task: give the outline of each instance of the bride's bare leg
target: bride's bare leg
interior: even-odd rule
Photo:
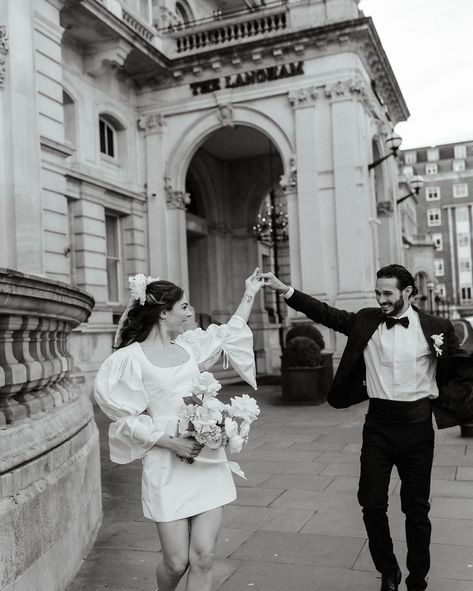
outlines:
[[[156,523],[157,527],[162,549],[162,559],[158,564],[156,571],[157,583],[160,591],[174,591],[189,565],[189,545],[190,539],[188,518],[164,523]]]
[[[211,591],[212,585],[212,571],[214,554],[218,536],[222,523],[223,509],[224,508],[220,507],[195,516],[190,519],[191,526],[189,554],[189,562],[190,564],[187,582],[186,591]]]

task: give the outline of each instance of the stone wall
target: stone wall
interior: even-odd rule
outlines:
[[[73,577],[94,539],[101,522],[101,498],[98,432],[93,417],[93,410],[80,375],[75,372],[72,380],[73,360],[67,348],[67,338],[71,329],[87,319],[92,309],[93,299],[85,293],[62,283],[5,269],[0,269],[0,524],[0,590],[5,591],[30,591],[34,589],[62,591]]]

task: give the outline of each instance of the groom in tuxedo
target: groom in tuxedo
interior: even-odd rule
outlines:
[[[451,411],[436,405],[437,399],[448,395],[447,379],[455,355],[470,368],[471,359],[458,349],[458,342],[451,321],[427,314],[411,305],[410,299],[417,294],[414,278],[408,270],[400,265],[393,264],[382,268],[377,272],[375,295],[380,308],[365,308],[356,313],[337,309],[284,284],[271,273],[262,274],[264,285],[282,294],[288,305],[314,321],[346,335],[348,339],[327,401],[336,408],[345,408],[369,398],[369,405],[363,431],[358,499],[362,509],[372,559],[382,578],[381,591],[397,591],[401,580],[401,572],[394,552],[387,515],[389,482],[392,468],[396,466],[401,482],[401,508],[405,515],[408,575],[405,582],[409,591],[426,590],[430,559],[431,524],[428,516],[431,474],[434,446],[434,433],[432,423],[432,408],[439,427],[452,426],[458,423]],[[467,388],[471,400],[471,386],[455,385],[455,395]]]

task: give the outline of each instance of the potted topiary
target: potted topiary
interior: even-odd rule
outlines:
[[[286,404],[321,404],[327,399],[327,391],[325,387],[325,370],[322,364],[322,358],[320,349],[313,339],[305,336],[296,336],[291,339],[284,350],[281,361],[282,402]]]
[[[313,323],[304,322],[295,324],[288,332],[286,336],[286,346],[293,338],[302,336],[311,338],[316,343],[320,349],[322,357],[322,364],[324,367],[324,380],[325,396],[327,396],[333,381],[333,353],[324,351],[325,345],[324,339],[321,333]]]

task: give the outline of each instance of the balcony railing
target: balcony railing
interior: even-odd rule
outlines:
[[[278,34],[287,29],[288,25],[287,11],[284,5],[278,2],[275,7],[270,6],[256,13],[247,11],[234,16],[230,20],[226,14],[225,19],[213,19],[209,21],[194,23],[192,27],[188,25],[182,30],[168,30],[167,34],[175,39],[177,53],[181,54],[191,51],[204,50],[259,38],[274,34]]]

